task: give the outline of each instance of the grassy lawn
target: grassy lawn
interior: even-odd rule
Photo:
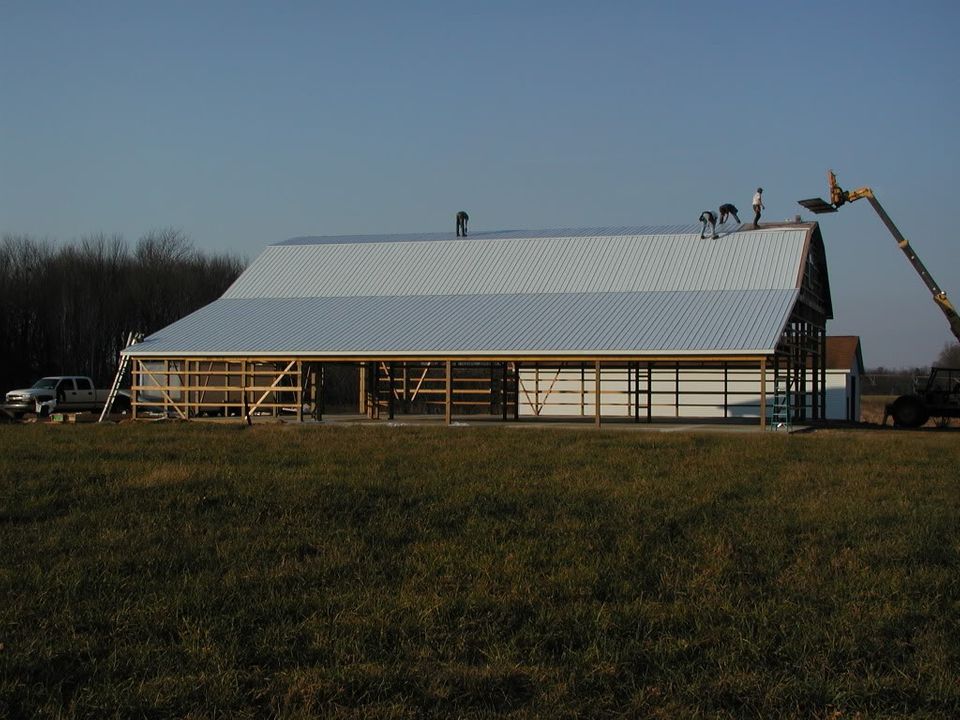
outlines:
[[[957,717],[960,712],[960,437],[957,432],[824,432],[810,435],[641,433],[620,430],[503,428],[218,426],[197,423],[109,426],[5,426],[0,435],[0,717],[388,718],[451,717]]]

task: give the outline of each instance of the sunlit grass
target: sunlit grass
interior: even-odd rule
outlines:
[[[261,427],[156,424],[103,427],[12,426],[0,430],[0,588],[0,716],[21,717],[784,717],[952,717],[960,713],[960,490],[956,479],[960,448],[956,433],[862,433],[695,435],[531,428]]]

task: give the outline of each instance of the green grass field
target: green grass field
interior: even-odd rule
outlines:
[[[592,429],[236,426],[160,423],[116,426],[8,426],[0,428],[0,717],[92,718],[747,717],[958,717],[960,711],[960,433],[826,432],[804,435],[650,433]]]

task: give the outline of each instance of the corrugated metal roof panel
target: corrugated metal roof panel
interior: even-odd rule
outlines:
[[[793,289],[743,289],[549,294],[500,294],[338,297],[248,298],[221,299],[156,333],[126,351],[131,355],[365,355],[522,354],[771,353],[800,291]]]
[[[342,238],[302,239],[268,247],[228,290],[223,298],[388,297],[418,295],[463,295],[777,289],[796,288],[808,226],[731,233],[716,240],[700,240],[698,228],[694,234],[615,234],[611,231],[565,231],[569,235],[557,236],[553,230],[514,236],[458,239],[417,236],[362,237],[349,242]]]

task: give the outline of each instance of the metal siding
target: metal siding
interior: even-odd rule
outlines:
[[[798,290],[727,290],[620,293],[591,293],[323,298],[221,299],[154,334],[128,351],[130,355],[175,354],[265,354],[514,353],[671,353],[724,351],[772,352],[798,294]]]
[[[700,240],[698,235],[671,235],[492,239],[479,242],[423,240],[269,246],[228,290],[223,298],[253,298],[486,294],[624,292],[682,290],[767,289],[795,288],[807,232],[805,228],[739,232],[713,240]]]

